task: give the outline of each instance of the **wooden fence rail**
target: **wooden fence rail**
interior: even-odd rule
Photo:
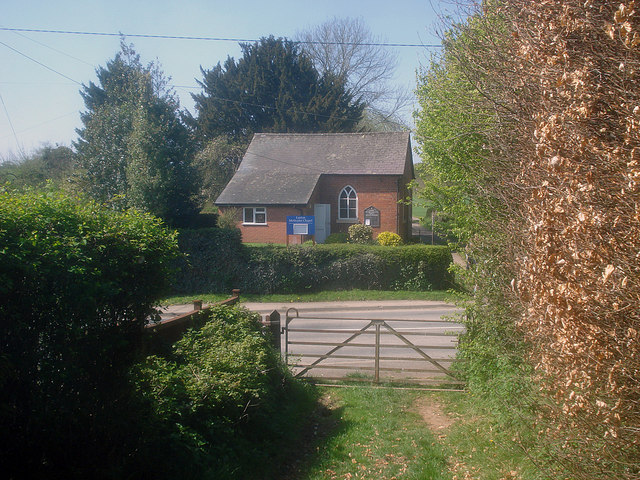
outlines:
[[[186,330],[194,325],[194,320],[202,312],[216,306],[225,305],[234,305],[238,303],[240,298],[240,290],[234,289],[230,298],[210,305],[204,308],[202,306],[202,300],[195,300],[193,303],[193,310],[170,319],[145,325],[144,330],[146,334],[151,335],[156,339],[164,342],[168,342],[172,343],[178,340]]]

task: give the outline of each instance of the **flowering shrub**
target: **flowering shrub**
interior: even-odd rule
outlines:
[[[359,244],[368,244],[372,243],[373,234],[373,230],[370,226],[361,224],[355,224],[348,227],[349,242]]]
[[[391,232],[386,231],[379,234],[376,239],[379,245],[386,246],[398,246],[402,244],[402,239],[398,234]]]

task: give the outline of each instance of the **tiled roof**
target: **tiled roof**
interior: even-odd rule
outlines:
[[[308,202],[318,180],[322,174],[345,175],[403,175],[409,142],[409,132],[380,133],[314,134],[255,134],[235,175],[215,202],[221,205],[304,204]]]

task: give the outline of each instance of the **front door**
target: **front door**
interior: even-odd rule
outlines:
[[[330,223],[331,219],[330,212],[330,204],[314,204],[315,226],[315,239],[317,243],[324,243],[327,237],[330,233]]]

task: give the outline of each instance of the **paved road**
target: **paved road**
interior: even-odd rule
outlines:
[[[422,382],[429,380],[440,382],[448,376],[442,371],[449,368],[456,354],[457,334],[463,330],[463,326],[446,319],[458,312],[453,305],[440,302],[414,301],[384,301],[380,302],[345,302],[282,304],[244,304],[249,308],[264,314],[278,309],[284,325],[289,310],[288,338],[283,335],[283,354],[285,350],[284,344],[288,341],[289,363],[308,365],[320,361],[310,372],[315,376],[327,378],[340,378],[350,375],[374,376],[375,370],[376,323],[380,323],[380,377]],[[328,352],[333,352],[330,357],[322,359]],[[303,368],[295,368],[294,372],[300,372]],[[348,341],[347,345],[341,346],[336,345]],[[355,333],[363,329],[362,334]]]
[[[283,354],[288,353],[289,363],[308,365],[321,359],[317,366],[310,371],[314,376],[326,378],[343,378],[350,375],[375,376],[375,363],[376,323],[380,323],[379,364],[381,377],[423,382],[430,381],[440,382],[449,377],[441,371],[449,368],[456,354],[457,334],[463,331],[463,326],[448,319],[458,311],[453,305],[434,301],[346,301],[342,302],[242,303],[246,308],[265,315],[277,310],[281,315],[282,326],[285,322],[288,310],[290,314],[288,336],[282,335]],[[192,305],[178,305],[166,308],[162,316],[166,319],[193,309]],[[355,332],[362,329],[363,333],[350,340]],[[349,341],[347,345],[336,348],[337,344]],[[334,350],[330,358],[320,359]],[[294,368],[294,372],[300,372],[303,368]],[[310,343],[322,343],[327,345],[310,345]],[[434,361],[425,359],[425,355]]]

